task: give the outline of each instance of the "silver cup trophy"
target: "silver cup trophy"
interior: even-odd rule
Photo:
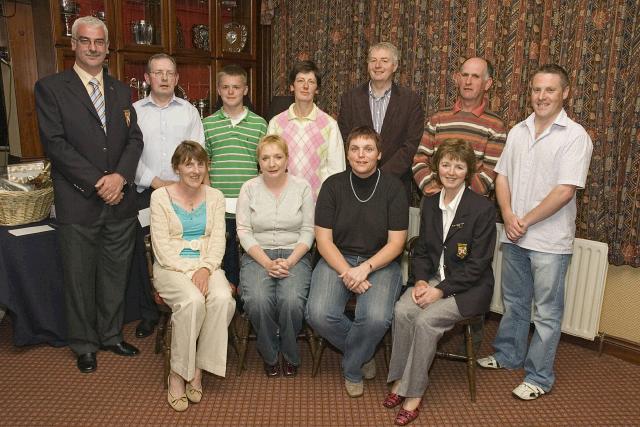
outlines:
[[[153,41],[153,25],[145,20],[141,20],[137,21],[131,21],[131,29],[134,41],[135,44],[144,45],[151,45]]]
[[[72,36],[72,26],[74,21],[79,17],[80,13],[80,7],[75,0],[61,0],[60,4],[61,16],[64,27],[65,35],[68,36]]]

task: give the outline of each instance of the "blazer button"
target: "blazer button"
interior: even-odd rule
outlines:
[[[107,151],[107,147],[103,147],[103,151],[106,152]]]

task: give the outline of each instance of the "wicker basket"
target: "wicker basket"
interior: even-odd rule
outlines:
[[[53,187],[28,192],[18,191],[12,191],[0,190],[0,225],[9,226],[26,224],[40,221],[48,217],[54,198]]]

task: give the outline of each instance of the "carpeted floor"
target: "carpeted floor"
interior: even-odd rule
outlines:
[[[340,355],[328,348],[324,353],[320,374],[312,379],[307,342],[299,341],[304,364],[296,378],[266,378],[253,341],[249,346],[248,369],[240,376],[236,376],[237,357],[230,349],[227,379],[205,375],[203,401],[179,415],[168,406],[162,377],[162,356],[153,353],[153,336],[139,341],[133,337],[135,322],[125,326],[125,338],[141,348],[140,356],[128,359],[104,352],[98,353],[98,370],[92,374],[81,374],[76,369],[74,355],[66,348],[54,348],[44,345],[18,349],[11,344],[11,322],[5,318],[0,324],[0,425],[17,426],[92,425],[190,425],[233,426],[392,426],[396,410],[387,410],[381,404],[386,391],[383,351],[377,353],[378,377],[365,383],[365,395],[358,399],[351,399],[345,394],[339,368]],[[412,425],[492,426],[503,425],[533,426],[580,425],[640,425],[640,367],[606,355],[599,357],[596,352],[562,341],[556,360],[557,382],[552,392],[533,402],[519,401],[511,396],[511,391],[522,379],[522,371],[477,371],[478,397],[474,404],[469,400],[464,363],[437,359],[431,371],[431,383],[424,398],[421,415]],[[481,355],[487,354],[497,326],[496,321],[488,321]],[[453,337],[447,345],[459,346],[458,337]]]

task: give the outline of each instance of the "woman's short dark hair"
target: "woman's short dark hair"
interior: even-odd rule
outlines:
[[[197,142],[186,140],[179,144],[173,154],[171,160],[171,164],[174,171],[177,170],[179,165],[188,163],[192,160],[196,160],[198,162],[203,162],[208,168],[208,155],[204,148]]]
[[[360,126],[352,129],[347,138],[346,145],[347,151],[351,141],[357,138],[361,138],[373,140],[375,143],[376,147],[379,152],[382,152],[381,145],[381,139],[379,134],[372,128],[368,126]]]
[[[289,85],[293,85],[299,73],[306,73],[313,72],[315,77],[318,90],[321,86],[321,76],[318,68],[314,62],[309,60],[304,61],[300,61],[294,64],[288,75]]]
[[[435,173],[435,178],[438,184],[442,185],[439,175],[439,164],[443,158],[448,156],[450,159],[462,161],[467,164],[467,172],[465,178],[465,182],[467,186],[471,185],[471,181],[476,169],[476,157],[472,145],[468,142],[462,139],[446,139],[443,143],[439,145],[432,159],[432,169]]]

